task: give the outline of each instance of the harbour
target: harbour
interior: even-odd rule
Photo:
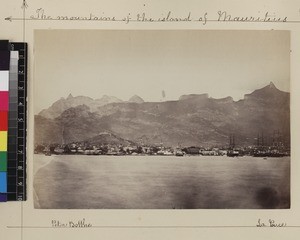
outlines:
[[[35,155],[34,162],[34,179],[35,207],[46,209],[185,209],[256,209],[275,208],[284,209],[290,207],[290,157],[270,158],[266,159],[258,157],[245,156],[232,158],[225,156],[185,156],[181,157],[171,156],[96,156],[74,155]]]

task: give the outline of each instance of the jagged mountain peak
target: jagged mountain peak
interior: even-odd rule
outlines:
[[[259,99],[263,98],[268,100],[271,99],[276,99],[280,96],[284,96],[288,97],[290,93],[282,91],[277,88],[273,82],[270,82],[269,85],[266,86],[262,88],[256,90],[249,94],[245,94],[245,98],[246,100],[250,98],[259,98]]]
[[[139,103],[143,103],[144,101],[140,96],[136,95],[133,96],[127,101],[132,102]]]
[[[282,91],[278,89],[272,81],[269,83],[270,84],[260,89],[259,89],[255,91],[259,91],[262,90],[272,92],[270,91],[275,92],[282,92]]]
[[[269,85],[269,88],[273,89],[277,89],[277,88],[273,82],[271,81]]]

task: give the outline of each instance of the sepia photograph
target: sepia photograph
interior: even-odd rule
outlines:
[[[33,188],[34,208],[39,209],[290,209],[290,185],[290,31],[234,30],[34,30],[34,131]]]

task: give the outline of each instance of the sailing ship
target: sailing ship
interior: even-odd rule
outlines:
[[[236,149],[235,148],[235,137],[232,133],[229,137],[230,137],[229,142],[230,140],[229,147],[227,152],[227,156],[230,157],[236,157],[240,155],[239,151]]]

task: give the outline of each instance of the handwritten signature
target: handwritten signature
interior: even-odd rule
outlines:
[[[83,218],[84,219],[73,221],[74,220],[68,221],[52,220],[51,222],[51,226],[54,228],[89,228],[93,227],[91,223],[88,222]]]
[[[286,227],[287,225],[287,223],[283,222],[281,222],[279,223],[272,219],[270,219],[266,222],[265,222],[260,219],[258,219],[258,223],[255,225],[258,227]]]

